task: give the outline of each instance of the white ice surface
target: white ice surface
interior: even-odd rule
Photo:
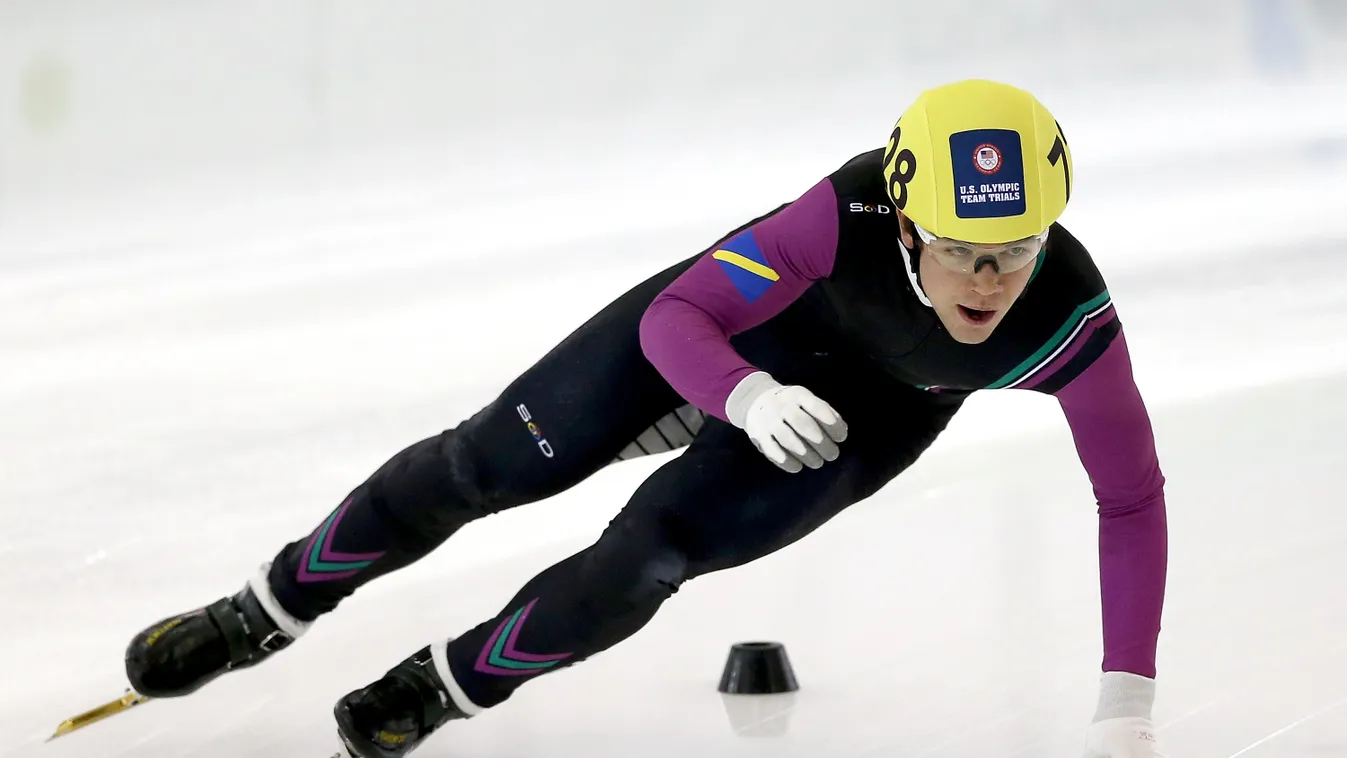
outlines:
[[[289,214],[251,207],[151,224],[123,234],[10,235],[0,267],[0,670],[0,756],[7,758],[328,756],[332,702],[431,639],[475,625],[539,570],[591,541],[660,459],[623,464],[554,499],[473,524],[427,560],[365,588],[290,651],[257,669],[224,678],[188,700],[157,703],[47,745],[41,742],[61,719],[120,692],[122,646],[144,624],[235,590],[258,563],[306,532],[354,485],[400,447],[459,421],[609,298],[739,222],[736,213],[682,226],[666,217],[655,244],[637,236],[654,218],[602,235],[593,205],[477,208],[441,208],[400,198],[383,203],[292,202]],[[811,756],[1076,756],[1093,706],[1100,649],[1093,498],[1055,403],[1027,392],[977,396],[944,437],[906,476],[796,545],[747,567],[690,582],[636,638],[584,664],[527,684],[504,706],[446,730],[417,756]],[[1174,758],[1304,758],[1347,754],[1347,592],[1344,587],[1347,395],[1347,235],[1338,236],[1342,165],[1310,170],[1280,164],[1259,175],[1276,191],[1257,215],[1239,205],[1239,183],[1188,194],[1176,181],[1144,202],[1124,191],[1073,210],[1106,269],[1157,429],[1171,516],[1171,568],[1156,714]],[[714,688],[728,645],[743,638],[785,641],[803,686],[791,703],[723,701]],[[483,232],[488,222],[512,224],[504,242]]]

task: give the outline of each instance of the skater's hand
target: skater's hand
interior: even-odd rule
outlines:
[[[1155,680],[1126,672],[1107,672],[1102,675],[1098,706],[1095,717],[1086,734],[1085,758],[1167,758],[1161,748],[1150,716],[1155,692]]]
[[[731,394],[726,406],[727,414],[732,423],[745,431],[758,450],[779,467],[790,473],[800,472],[805,466],[817,470],[827,461],[835,460],[839,454],[838,444],[847,438],[847,425],[833,408],[802,386],[783,386],[764,372],[755,372],[741,381]]]

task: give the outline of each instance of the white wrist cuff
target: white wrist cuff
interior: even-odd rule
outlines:
[[[1156,690],[1156,680],[1127,672],[1114,671],[1104,673],[1101,678],[1100,692],[1094,722],[1115,718],[1141,718],[1150,719]]]
[[[731,392],[727,398],[725,408],[726,414],[731,423],[738,428],[744,429],[748,412],[756,400],[765,392],[778,388],[782,386],[768,373],[761,371],[755,371],[742,379]]]

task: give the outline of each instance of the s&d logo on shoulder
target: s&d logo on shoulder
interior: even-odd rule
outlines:
[[[849,211],[857,213],[877,213],[881,215],[889,215],[893,213],[893,209],[890,206],[882,204],[874,204],[858,202],[851,202],[849,206]]]

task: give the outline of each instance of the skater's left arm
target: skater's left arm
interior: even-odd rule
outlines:
[[[641,320],[639,334],[644,354],[677,393],[712,416],[731,422],[729,404],[737,389],[757,383],[765,390],[770,381],[760,382],[767,375],[737,352],[729,339],[778,315],[818,280],[830,275],[837,250],[839,222],[836,191],[830,179],[824,178],[791,203],[748,226],[702,255],[693,265],[656,296]]]
[[[1164,599],[1167,565],[1167,527],[1164,487],[1150,419],[1135,382],[1124,333],[1120,326],[1100,356],[1055,394],[1071,428],[1078,454],[1089,476],[1098,502],[1098,540],[1104,655],[1096,710],[1086,733],[1085,755],[1094,758],[1117,758],[1161,755],[1151,714],[1156,692],[1156,653]]]
[[[1165,589],[1167,566],[1167,526],[1163,476],[1160,469],[1151,422],[1134,378],[1125,337],[1120,328],[1106,349],[1079,376],[1054,393],[1065,413],[1081,461],[1088,474],[1098,503],[1099,523],[1098,540],[1105,672],[1122,672],[1152,679],[1156,677],[1156,653]]]

